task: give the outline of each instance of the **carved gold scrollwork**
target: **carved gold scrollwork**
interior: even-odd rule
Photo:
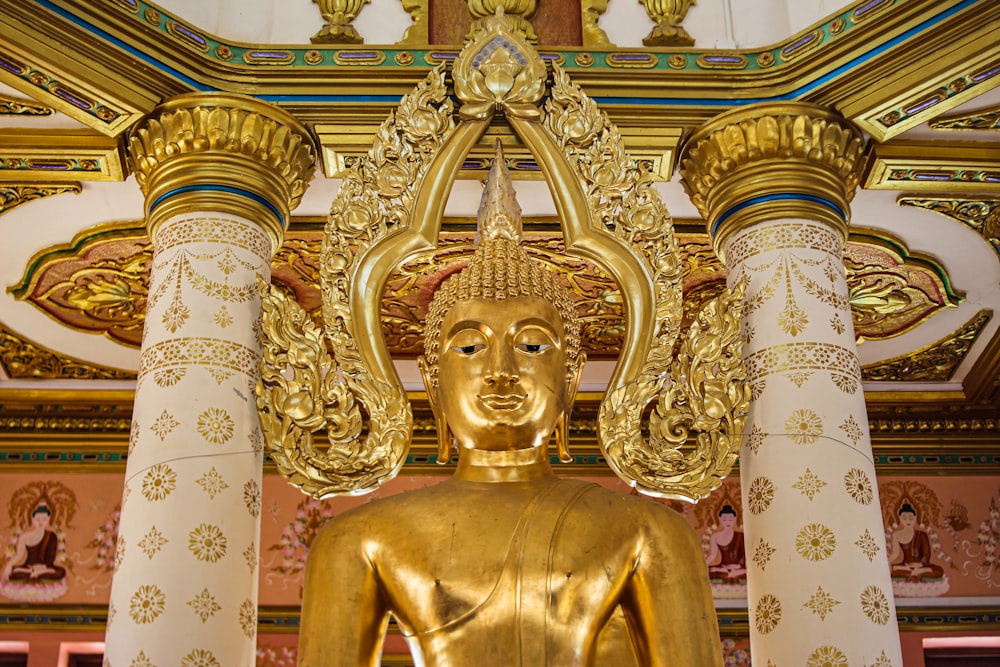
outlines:
[[[332,205],[321,252],[320,269],[324,333],[296,302],[271,285],[262,291],[264,348],[262,378],[257,388],[258,405],[269,451],[292,482],[314,497],[368,492],[395,475],[405,460],[413,423],[409,402],[378,332],[379,303],[388,274],[396,264],[428,248],[421,235],[437,234],[441,211],[428,204],[426,197],[443,208],[444,199],[433,185],[454,180],[448,169],[458,170],[458,160],[440,162],[442,145],[454,134],[452,106],[444,86],[444,68],[438,68],[400,102],[398,109],[381,126],[366,161],[349,169],[340,193]],[[314,448],[312,434],[322,429],[329,433],[331,446],[325,453]],[[361,437],[359,404],[366,411],[370,421],[367,434]],[[428,196],[417,192],[427,179],[430,183]]]
[[[0,215],[6,213],[20,205],[49,196],[69,192],[79,194],[82,190],[81,185],[77,183],[58,184],[54,183],[12,183],[0,185]]]
[[[0,115],[14,115],[47,116],[52,115],[54,112],[52,108],[37,104],[27,100],[19,99],[5,95],[0,95]]]
[[[726,291],[702,310],[674,360],[682,319],[682,263],[671,223],[647,165],[627,156],[620,132],[559,66],[553,65],[553,84],[543,112],[538,106],[545,92],[546,64],[501,12],[483,21],[453,66],[454,92],[462,103],[459,125],[454,124],[442,67],[430,73],[380,128],[366,161],[350,169],[332,207],[320,259],[324,333],[296,303],[271,286],[264,293],[265,370],[258,391],[258,405],[272,452],[284,472],[311,495],[366,492],[396,474],[404,460],[412,427],[409,405],[380,334],[381,299],[391,273],[406,262],[436,249],[446,197],[466,155],[496,114],[501,112],[541,166],[559,213],[567,255],[591,261],[615,280],[628,319],[621,354],[599,417],[602,448],[615,473],[646,494],[694,500],[710,492],[731,469],[747,408],[739,329],[741,293]],[[642,436],[642,417],[647,405],[660,399],[651,441]],[[332,428],[330,451],[323,453],[312,447],[312,432]],[[678,433],[699,432],[696,451],[681,453]],[[364,437],[357,429],[356,405],[368,413],[370,424]]]
[[[895,358],[861,367],[862,377],[865,381],[914,381],[943,382],[951,379],[955,370],[964,359],[992,317],[992,310],[985,309],[981,311],[960,329],[922,349]]]
[[[614,277],[622,291],[629,320],[622,354],[599,414],[600,443],[608,461],[617,474],[645,494],[696,501],[717,487],[730,471],[738,451],[749,400],[741,358],[743,340],[739,320],[741,296],[726,292],[709,302],[690,331],[676,360],[672,355],[682,324],[682,265],[670,218],[643,164],[636,165],[625,152],[620,133],[594,102],[556,65],[544,125],[559,146],[562,159],[573,168],[587,198],[586,229],[573,229],[576,218],[561,210],[568,252],[592,252],[591,259]],[[662,412],[654,421],[649,442],[642,437],[642,415],[647,405],[656,400]],[[699,446],[692,453],[681,453],[677,434],[697,431]],[[550,181],[555,197],[568,189]]]

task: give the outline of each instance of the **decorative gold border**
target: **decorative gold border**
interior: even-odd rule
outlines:
[[[22,128],[1,128],[0,136],[0,181],[44,181],[48,182],[105,181],[122,181],[128,174],[123,151],[118,141],[100,134],[84,130],[26,130]]]
[[[699,53],[706,66],[725,64],[717,55],[684,48],[598,51],[569,49],[553,54],[560,58],[580,50],[598,61],[573,73],[574,79],[595,98],[610,97],[634,101],[606,105],[613,121],[619,127],[652,127],[647,101],[668,109],[690,127],[724,110],[715,101],[750,96],[770,100],[797,90],[801,98],[837,108],[882,142],[1000,84],[1000,78],[991,68],[999,53],[992,27],[1000,20],[1000,3],[985,1],[962,7],[959,0],[915,0],[883,3],[873,11],[868,0],[859,1],[776,45],[733,54],[741,69],[698,69]],[[0,71],[0,79],[106,133],[118,134],[159,101],[192,89],[191,80],[205,88],[252,93],[274,86],[289,94],[307,96],[328,93],[332,81],[342,93],[397,97],[413,87],[427,72],[426,55],[453,55],[454,48],[429,48],[406,67],[335,66],[332,55],[338,47],[315,45],[302,65],[249,65],[233,55],[256,47],[224,43],[192,26],[186,29],[202,38],[197,45],[162,30],[166,13],[146,11],[145,20],[115,3],[95,3],[90,0],[61,0],[60,7],[94,28],[90,30],[29,0],[6,0],[0,20],[0,49],[51,80],[57,78],[117,116],[112,123],[69,103],[23,76]],[[383,118],[391,103],[350,103],[320,110],[315,102],[284,102],[285,106],[307,122],[372,124]],[[607,55],[613,51],[669,61],[649,71],[608,66]],[[128,50],[154,53],[164,68],[155,71]],[[673,104],[679,89],[706,99],[704,104]],[[398,48],[373,46],[372,50],[395,56]],[[794,57],[801,51],[803,40],[808,40],[809,58]],[[826,37],[821,45],[809,37],[822,29]],[[828,79],[821,76],[837,68],[842,72]],[[941,100],[927,101],[943,90]],[[868,57],[877,45],[878,57]]]
[[[0,631],[85,631],[104,632],[108,609],[101,605],[40,605],[31,608],[15,605],[0,605]],[[1000,607],[994,605],[932,606],[897,606],[898,627],[901,632],[923,632],[986,631],[1000,629]],[[260,608],[258,615],[258,633],[262,636],[280,634],[297,634],[300,614],[299,608],[286,606],[265,606]],[[742,608],[716,608],[721,637],[745,637],[749,635],[748,609]],[[403,666],[413,664],[409,656],[383,656],[383,665]],[[390,622],[388,633],[397,636],[400,632],[396,623]]]
[[[950,192],[954,193],[993,192],[1000,190],[1000,153],[995,145],[976,142],[958,142],[899,141],[873,145],[873,156],[862,185],[867,189],[907,190],[913,192]]]
[[[890,359],[867,365],[861,368],[862,378],[866,381],[925,381],[944,382],[951,379],[955,371],[965,358],[992,317],[993,311],[985,308],[963,326],[950,334],[924,347]]]

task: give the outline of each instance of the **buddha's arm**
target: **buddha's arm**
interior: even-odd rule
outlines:
[[[378,667],[380,660],[381,647],[387,623],[388,614],[375,569],[366,550],[363,536],[335,522],[322,530],[312,545],[307,562],[302,609],[299,650],[299,667]]]
[[[681,517],[669,517],[675,519],[653,529],[640,545],[634,573],[626,590],[622,606],[630,626],[638,664],[650,667],[723,667],[717,618],[711,593],[704,556],[696,537]]]

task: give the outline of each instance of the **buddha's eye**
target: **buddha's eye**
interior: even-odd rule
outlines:
[[[454,345],[451,349],[463,355],[471,355],[484,349],[486,345],[480,344],[469,344],[465,345]]]
[[[551,344],[545,343],[524,343],[516,345],[516,349],[529,354],[538,354],[551,347]]]

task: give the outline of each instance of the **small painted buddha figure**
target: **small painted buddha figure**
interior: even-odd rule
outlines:
[[[932,552],[930,540],[927,532],[917,527],[917,512],[911,504],[904,502],[898,512],[900,527],[892,532],[892,548],[889,557],[891,568],[891,577],[904,578],[912,582],[917,582],[940,578],[943,574],[943,568],[930,562]]]
[[[547,269],[530,259],[520,244],[520,215],[506,169],[495,162],[480,208],[480,243],[468,266],[442,283],[432,302],[426,325],[425,356],[419,361],[445,456],[457,444],[457,468],[452,478],[437,485],[368,503],[330,520],[313,543],[307,564],[299,652],[300,667],[378,666],[389,617],[395,617],[418,664],[434,667],[572,667],[637,664],[649,667],[722,667],[718,628],[702,550],[693,531],[681,516],[661,505],[579,481],[554,476],[547,447],[554,431],[559,455],[566,456],[566,426],[584,359],[579,350],[579,325],[567,294]],[[624,620],[630,640],[617,647],[606,645],[606,628]]]
[[[720,509],[718,516],[720,528],[711,535],[709,552],[706,558],[709,568],[709,574],[712,579],[721,579],[723,583],[729,584],[746,583],[746,562],[744,533],[736,528],[737,520],[737,513],[731,505],[727,504]]]

